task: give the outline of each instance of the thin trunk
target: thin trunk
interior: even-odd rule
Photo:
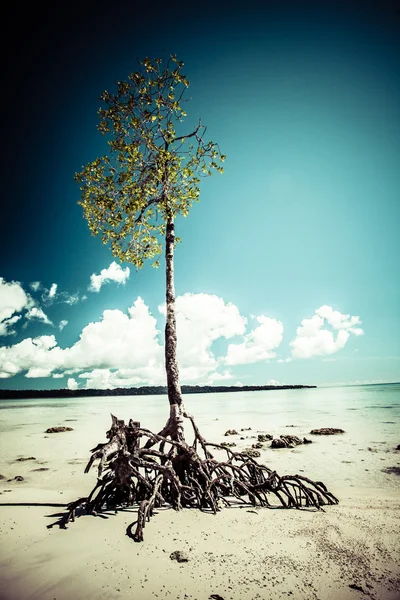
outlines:
[[[176,435],[178,439],[183,439],[183,415],[182,396],[179,381],[179,372],[176,354],[177,340],[176,326],[175,305],[174,270],[174,247],[175,239],[173,218],[171,217],[167,220],[166,229],[166,246],[165,250],[166,266],[166,316],[165,339],[165,363],[167,379],[168,396],[170,407],[170,416],[169,425],[172,426],[172,430],[176,430]],[[173,433],[175,437],[175,431]]]

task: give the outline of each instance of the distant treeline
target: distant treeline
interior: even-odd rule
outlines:
[[[167,386],[145,386],[147,387],[131,388],[99,389],[83,389],[71,390],[67,389],[49,390],[0,390],[0,399],[20,399],[43,398],[69,398],[78,397],[140,395],[167,395]],[[246,386],[198,386],[182,385],[182,394],[206,393],[260,391],[310,388],[315,388],[318,386],[297,385],[293,385],[271,386],[273,385],[259,386],[254,385]]]

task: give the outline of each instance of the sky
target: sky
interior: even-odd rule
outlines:
[[[188,5],[152,2],[145,6],[116,1],[107,6],[97,2],[68,3],[51,12],[32,4],[23,23],[15,8],[7,25],[11,36],[3,72],[2,117],[3,145],[0,237],[0,387],[6,389],[107,388],[165,384],[163,346],[165,281],[163,260],[159,269],[120,264],[98,238],[91,236],[79,205],[80,191],[73,177],[83,165],[107,152],[104,139],[96,129],[101,93],[136,69],[137,59],[177,53],[189,82],[188,126],[200,117],[226,157],[224,175],[216,174],[202,181],[200,199],[187,218],[177,218],[176,233],[182,240],[175,254],[175,275],[180,383],[196,385],[332,384],[400,381],[400,7],[396,1],[255,2]]]

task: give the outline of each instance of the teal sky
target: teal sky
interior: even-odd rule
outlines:
[[[105,12],[91,18],[91,3],[84,4],[79,23],[66,11],[61,18],[32,15],[38,27],[24,37],[26,46],[11,49],[7,75],[6,122],[7,157],[3,164],[3,205],[1,214],[0,311],[0,387],[10,388],[106,387],[120,385],[143,385],[162,382],[162,345],[164,286],[163,268],[123,271],[113,268],[108,275],[125,281],[106,280],[98,292],[89,290],[91,276],[111,267],[112,253],[90,234],[78,205],[79,189],[73,178],[82,165],[105,152],[104,140],[96,129],[100,93],[135,70],[135,58],[176,52],[190,81],[187,126],[202,118],[211,139],[218,142],[226,158],[224,175],[215,175],[202,182],[200,203],[195,205],[187,219],[178,219],[176,229],[183,242],[176,251],[176,294],[181,297],[178,318],[182,383],[264,384],[274,380],[283,384],[325,384],[400,380],[400,90],[399,13],[396,2],[327,2],[246,3],[247,10],[223,3],[216,10],[202,3],[202,14],[174,6],[155,20],[157,5],[142,13],[116,6],[112,28]],[[30,283],[41,282],[36,292]]]

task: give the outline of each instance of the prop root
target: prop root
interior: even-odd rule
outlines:
[[[140,427],[140,423],[131,419],[127,425],[112,415],[112,427],[106,434],[109,441],[92,449],[92,455],[85,469],[86,474],[96,459],[101,459],[98,468],[98,480],[90,495],[69,504],[67,513],[49,527],[57,524],[62,528],[75,519],[77,512],[96,515],[107,509],[117,510],[136,505],[138,509],[136,529],[132,537],[137,542],[143,541],[143,529],[156,507],[169,506],[176,510],[183,508],[195,508],[215,513],[223,507],[239,503],[262,507],[307,508],[321,509],[323,505],[337,504],[338,500],[324,485],[301,475],[288,475],[280,476],[274,471],[243,453],[237,452],[217,444],[209,443],[202,437],[192,416],[185,414],[192,424],[195,439],[190,446],[185,440],[174,439],[173,425],[165,427],[160,435]],[[212,449],[221,449],[226,458],[221,461],[214,458]],[[146,441],[141,448],[141,440]]]

